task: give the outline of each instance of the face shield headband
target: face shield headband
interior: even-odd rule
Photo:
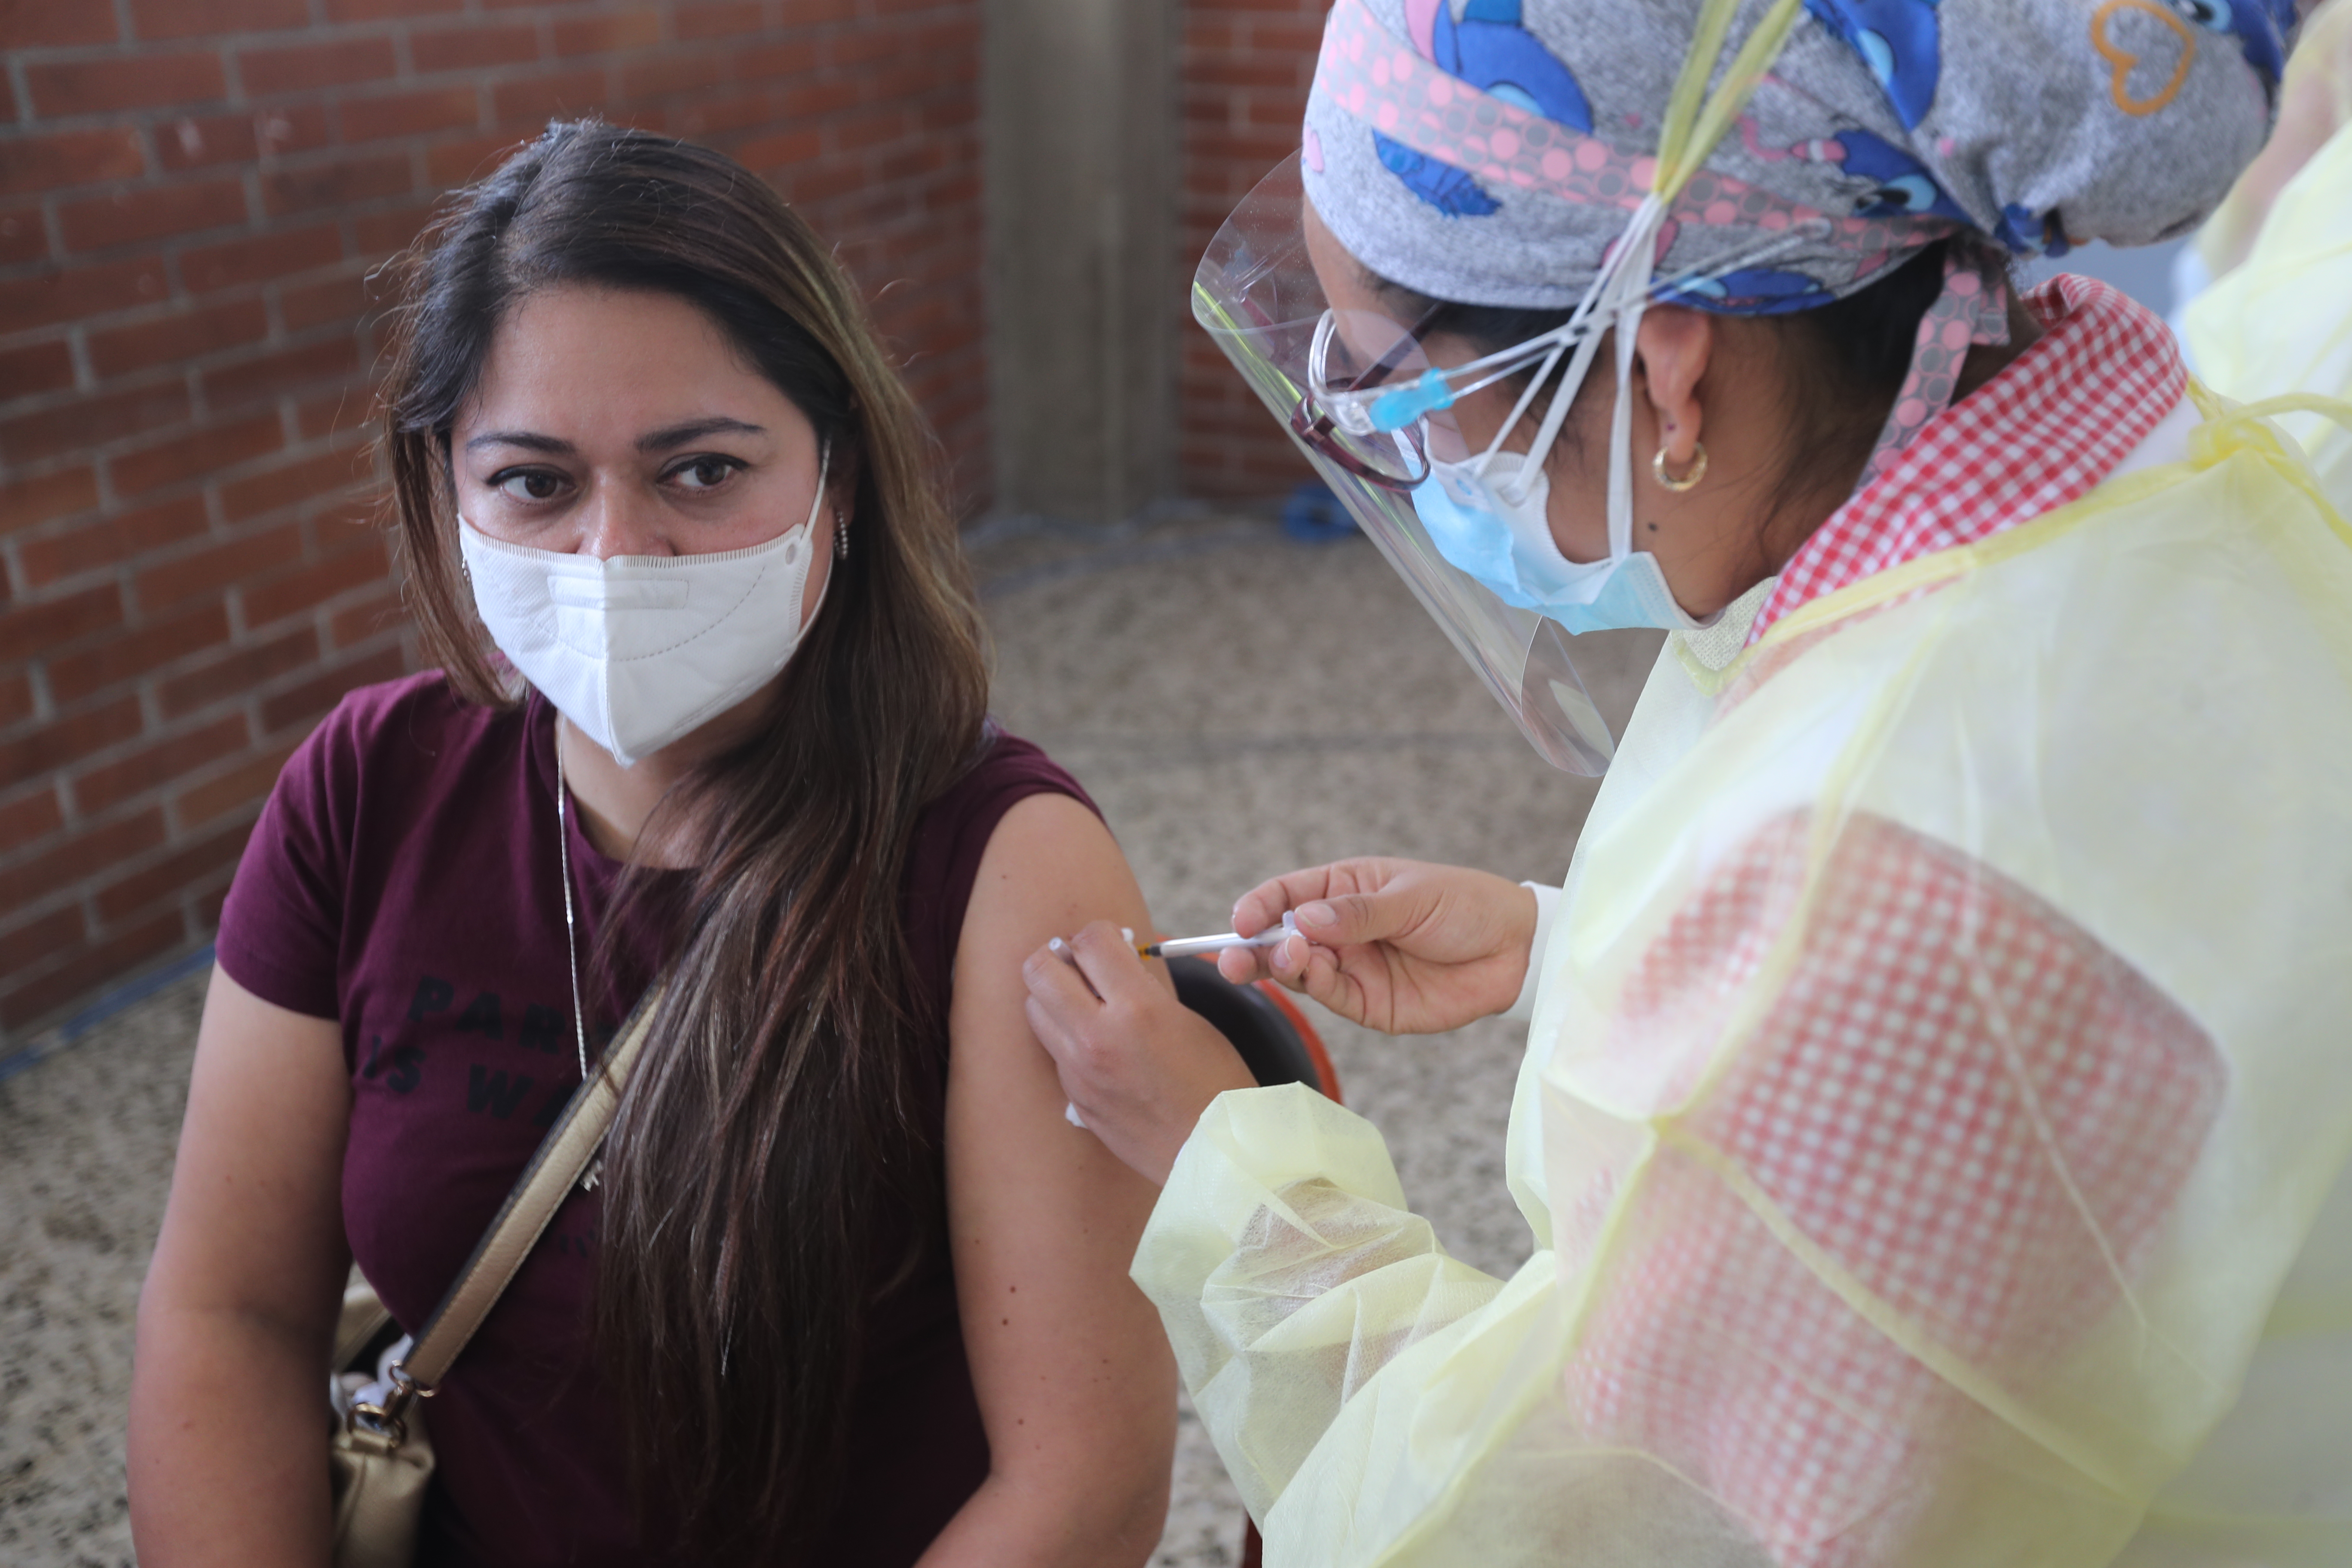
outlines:
[[[1653,300],[1751,313],[1777,307],[1739,297],[1740,284],[1789,248],[1831,246],[1879,258],[1874,273],[1955,228],[1944,219],[1836,217],[1769,196],[1703,167],[1707,152],[1735,121],[1802,10],[1803,0],[1779,0],[1729,60],[1712,96],[1705,89],[1725,51],[1738,0],[1708,0],[1664,117],[1657,157],[1627,157],[1588,137],[1564,150],[1568,130],[1509,108],[1518,163],[1508,178],[1630,213],[1591,283],[1559,328],[1462,365],[1430,364],[1419,341],[1425,326],[1330,309],[1308,257],[1302,225],[1306,192],[1297,159],[1286,163],[1241,205],[1211,247],[1195,279],[1194,311],[1538,751],[1563,771],[1590,775],[1604,770],[1614,745],[1578,675],[1561,624],[1447,558],[1412,504],[1412,493],[1434,474],[1457,501],[1526,513],[1548,458],[1607,331],[1618,328],[1608,496],[1610,566],[1633,557],[1631,372],[1642,312]],[[1403,93],[1411,60],[1357,0],[1339,0],[1328,26],[1317,88],[1426,157],[1470,156],[1446,145],[1461,117],[1391,110],[1370,92]],[[1891,416],[1864,481],[1947,404],[1968,344],[2005,339],[2006,298],[1997,280],[1957,265],[1921,327],[1910,380]],[[1457,400],[1528,370],[1528,383],[1496,437],[1470,452],[1449,412]],[[1728,253],[1717,243],[1709,268],[1658,275],[1679,225],[1736,222],[1753,240]],[[1526,454],[1505,454],[1502,447],[1548,386],[1551,395]],[[1415,85],[1433,103],[1473,93],[1424,66]],[[1505,139],[1488,135],[1476,147],[1491,153]]]

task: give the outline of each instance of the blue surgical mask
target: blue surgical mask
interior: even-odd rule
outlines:
[[[1654,555],[1634,551],[1587,564],[1570,562],[1558,550],[1548,523],[1549,477],[1539,468],[1523,479],[1520,455],[1498,451],[1481,464],[1433,461],[1431,476],[1411,492],[1415,510],[1433,544],[1449,563],[1483,584],[1506,603],[1542,614],[1572,633],[1644,626],[1692,631],[1704,624],[1683,611],[1667,587]]]

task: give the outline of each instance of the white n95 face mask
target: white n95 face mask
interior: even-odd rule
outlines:
[[[1689,630],[1703,625],[1681,608],[1668,587],[1654,554],[1627,551],[1593,563],[1572,563],[1561,554],[1549,527],[1549,476],[1538,467],[1529,475],[1522,454],[1497,451],[1481,462],[1431,461],[1431,475],[1411,492],[1413,508],[1435,547],[1450,564],[1491,590],[1504,603],[1542,614],[1572,634],[1639,626]]]
[[[814,527],[826,493],[824,459],[808,520],[772,540],[747,549],[697,555],[596,557],[534,549],[497,541],[459,518],[460,546],[478,609],[499,651],[573,724],[627,768],[759,690],[786,666],[803,637],[802,595],[814,558]]]

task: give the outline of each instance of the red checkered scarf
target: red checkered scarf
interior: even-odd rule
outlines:
[[[1935,552],[1988,538],[2081,498],[2104,480],[2176,405],[2186,389],[2187,369],[2172,333],[2159,318],[2113,288],[2090,278],[2062,274],[2025,297],[2045,334],[1999,375],[1922,428],[1900,458],[1831,517],[1790,559],[1749,630],[1750,645],[1779,619],[1808,602]]]

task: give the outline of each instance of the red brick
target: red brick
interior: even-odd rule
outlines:
[[[303,624],[274,637],[236,648],[162,682],[156,690],[160,707],[166,719],[174,719],[226,700],[243,696],[269,682],[314,663],[320,648],[316,631]]]
[[[89,0],[0,0],[0,35],[10,50],[47,47],[115,43],[119,35],[112,5]]]
[[[181,117],[153,127],[153,140],[159,164],[167,171],[179,171],[252,159],[258,152],[254,116],[247,111]]]
[[[228,33],[243,33],[302,27],[309,24],[308,0],[131,0],[133,27],[142,41]]]
[[[740,79],[748,81],[771,82],[815,71],[820,64],[820,50],[814,42],[796,39],[788,41],[766,42],[743,47],[734,51]]]
[[[110,518],[82,522],[63,532],[20,542],[17,556],[27,584],[42,588],[84,572],[124,563],[143,552],[198,536],[207,529],[207,520],[201,497],[191,495]]]
[[[679,3],[674,10],[673,25],[677,37],[682,40],[747,35],[761,31],[765,28],[764,7],[756,0],[714,0],[710,3]]]
[[[136,734],[142,726],[137,697],[127,694],[93,709],[34,727],[0,744],[0,790],[17,784],[61,768]],[[16,900],[0,896],[0,907],[7,907]]]
[[[61,704],[76,703],[110,686],[150,673],[161,666],[227,642],[231,631],[225,604],[217,600],[163,616],[78,653],[48,659],[46,671],[52,692]]]
[[[71,387],[76,375],[69,344],[62,340],[30,344],[0,353],[0,401]]]
[[[82,912],[78,903],[60,907],[0,932],[0,973],[23,973],[47,959],[80,942],[86,934]]]
[[[735,151],[738,161],[756,170],[766,170],[801,164],[822,156],[824,150],[823,132],[814,128],[764,137],[746,143]]]
[[[276,449],[283,443],[279,418],[271,412],[228,424],[200,428],[186,435],[110,460],[109,469],[116,494],[127,497],[144,493],[167,484],[211,473]]]
[[[0,856],[10,855],[40,838],[63,830],[64,819],[55,786],[46,781],[40,788],[0,806]]]
[[[225,518],[233,524],[300,502],[344,491],[367,479],[368,452],[362,447],[292,458],[270,469],[223,485],[220,496]]]
[[[380,539],[372,539],[361,545],[271,579],[257,580],[239,589],[246,626],[259,630],[290,616],[310,610],[327,600],[386,578],[391,566]]]
[[[89,814],[102,813],[131,799],[162,788],[184,776],[246,749],[249,742],[248,728],[243,715],[230,714],[187,731],[157,741],[75,776],[70,784],[79,809]]]
[[[398,648],[388,648],[362,657],[263,700],[260,709],[261,731],[268,735],[291,724],[327,712],[344,693],[359,686],[394,679],[404,672],[404,662]]]
[[[306,444],[325,440],[340,435],[373,428],[375,413],[371,389],[363,384],[352,384],[302,399],[296,405],[298,440]]]
[[[463,9],[464,0],[326,0],[326,16],[331,22],[385,20],[457,11]]]
[[[488,175],[524,143],[510,132],[469,137],[437,142],[426,150],[426,175],[428,183],[439,188],[454,188]]]
[[[168,287],[160,261],[150,256],[117,261],[82,264],[0,281],[0,333],[11,333],[46,325],[81,321],[107,312],[164,299]]]
[[[41,260],[48,255],[48,239],[46,224],[37,206],[24,206],[0,213],[0,265],[15,265]]]
[[[621,69],[619,97],[635,99],[707,90],[733,79],[733,62],[726,53],[714,48],[624,62]]]
[[[0,143],[0,191],[25,193],[129,178],[143,174],[144,161],[136,132],[126,128],[108,128],[15,137]]]
[[[299,557],[299,531],[290,523],[215,543],[141,573],[135,583],[139,604],[151,616],[170,605],[221,593],[230,585],[283,562]]]
[[[353,142],[420,134],[476,126],[480,120],[479,93],[472,85],[374,96],[343,98],[339,108],[343,142]]]
[[[12,531],[96,506],[99,497],[94,468],[85,465],[31,479],[16,479],[0,482],[0,531]]]
[[[204,229],[243,224],[248,218],[241,182],[233,179],[113,192],[110,195],[60,205],[58,217],[68,249],[84,251],[153,240]]]
[[[42,658],[58,647],[87,636],[121,626],[123,616],[121,591],[114,584],[105,584],[62,596],[29,603],[20,600],[0,612],[0,660],[26,660]]]
[[[322,325],[355,323],[366,312],[370,300],[365,282],[361,275],[354,274],[308,283],[284,285],[278,294],[279,314],[289,332],[302,332]]]
[[[662,18],[659,12],[649,8],[572,19],[557,19],[551,35],[556,56],[561,57],[635,50],[654,47],[662,41]]]
[[[160,911],[129,930],[109,936],[84,949],[60,965],[28,978],[13,975],[0,984],[0,1027],[21,1031],[57,1014],[122,974],[184,944],[188,940],[185,919],[177,909]]]
[[[265,171],[261,180],[264,209],[273,216],[318,212],[408,192],[412,187],[410,159],[405,153],[383,153],[308,165],[299,170]]]
[[[360,216],[353,222],[354,236],[361,255],[373,258],[389,255],[406,247],[422,230],[434,213],[434,204],[429,200]]]
[[[201,292],[280,277],[341,260],[341,240],[335,226],[330,223],[190,249],[183,253],[180,261],[181,278],[191,291]]]
[[[215,53],[191,53],[154,54],[69,62],[26,64],[25,76],[36,113],[45,119],[220,100],[226,93],[220,58]]]
[[[35,716],[36,704],[29,679],[21,673],[0,674],[0,731],[11,728]]]
[[[603,68],[588,68],[525,78],[499,84],[493,90],[494,120],[499,126],[527,124],[535,129],[547,120],[604,108],[606,97],[606,74]]]
[[[0,460],[23,464],[104,444],[129,436],[183,423],[190,416],[190,405],[184,382],[173,380],[109,394],[85,396],[37,413],[24,415],[0,425]]]
[[[346,335],[278,352],[204,372],[203,382],[207,406],[217,414],[246,404],[274,397],[294,388],[340,377],[350,377],[360,370],[356,343]]]
[[[538,28],[530,25],[489,25],[414,29],[409,39],[413,68],[421,75],[447,70],[476,70],[537,60],[540,52]]]
[[[247,300],[193,309],[90,334],[87,344],[93,369],[103,378],[160,364],[192,360],[218,351],[260,341],[268,331],[268,311],[261,300]]]
[[[280,742],[222,773],[189,786],[172,797],[171,805],[173,818],[184,831],[234,812],[257,808],[266,798],[299,741]]]
[[[298,101],[265,108],[255,116],[255,131],[259,152],[265,156],[287,156],[327,146],[332,142],[324,102]]]
[[[332,650],[346,650],[403,626],[404,614],[398,595],[389,588],[336,610],[329,619],[328,644]]]
[[[270,48],[246,47],[238,53],[240,79],[248,96],[262,97],[282,92],[304,91],[390,79],[396,73],[396,62],[391,39],[380,37],[342,38]]]

